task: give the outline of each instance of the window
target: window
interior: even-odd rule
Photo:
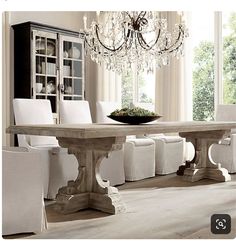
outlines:
[[[153,105],[155,101],[155,73],[145,73],[147,72],[139,73],[137,70],[136,65],[133,65],[132,70],[127,71],[122,74],[122,107],[129,107],[133,104],[138,103],[150,103]]]
[[[236,104],[236,12],[223,12],[222,15],[222,37],[223,55],[222,60],[223,58],[223,71],[222,75],[223,97],[223,103],[226,104]]]
[[[236,104],[236,12],[215,12],[217,13],[209,12],[201,12],[201,18],[199,18],[199,13],[192,12],[192,31],[190,35],[192,39],[193,47],[193,120],[213,120],[215,107],[220,103],[229,104]]]
[[[144,72],[137,76],[137,81],[138,85],[137,90],[138,88],[138,102],[141,103],[149,103],[154,104],[155,98],[155,77],[154,73],[148,73]]]
[[[134,87],[134,83],[133,81],[135,77],[134,73],[130,70],[122,74],[122,98],[121,96],[122,102],[122,107],[128,107],[133,103],[134,99],[134,93],[133,91]]]
[[[214,49],[214,12],[201,12],[201,19],[198,12],[192,12],[192,30],[190,33],[190,38],[192,38],[193,53],[192,57],[193,57],[192,63],[193,63],[192,69],[193,85],[193,120],[212,120],[214,117],[214,56],[215,58]]]

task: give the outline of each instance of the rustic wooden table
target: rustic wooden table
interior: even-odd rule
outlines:
[[[183,179],[190,181],[195,181],[206,178],[222,181],[227,181],[231,179],[228,171],[212,161],[208,154],[209,147],[214,143],[218,143],[220,140],[229,135],[232,128],[236,128],[236,122],[158,122],[155,124],[129,125],[119,124],[76,124],[66,125],[62,124],[48,125],[24,125],[10,126],[7,130],[8,133],[49,136],[56,136],[60,146],[67,148],[69,153],[73,153],[79,161],[79,172],[76,181],[69,181],[67,185],[59,189],[56,199],[55,209],[60,212],[65,213],[70,213],[75,212],[81,209],[92,208],[113,214],[121,213],[125,211],[125,207],[118,191],[115,187],[111,187],[108,182],[102,181],[99,171],[100,162],[112,151],[121,149],[122,145],[125,141],[127,135],[138,135],[160,133],[171,133],[176,132],[194,145],[195,151],[195,155],[190,168],[185,168]]]

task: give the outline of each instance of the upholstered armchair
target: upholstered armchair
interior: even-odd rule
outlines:
[[[107,180],[109,181],[111,186],[123,184],[125,182],[124,169],[124,153],[123,149],[116,151],[112,151],[109,157],[104,159],[101,163],[100,168],[100,174],[103,180]],[[74,100],[68,101],[69,100],[64,101],[66,100],[60,102],[60,113],[61,123],[65,124],[80,123],[88,123],[88,124],[92,123],[92,120],[88,101],[78,101]]]
[[[41,162],[40,153],[34,152],[28,152],[27,148],[11,147],[3,147],[2,154],[2,234],[5,235],[30,232],[38,233],[47,228],[47,222],[43,197],[43,167]]]
[[[124,162],[125,176],[125,180],[129,181],[133,181],[140,180],[146,178],[155,176],[155,152],[154,143],[152,139],[144,138],[137,138],[134,136],[128,136],[124,145]],[[107,117],[112,111],[121,107],[120,103],[116,102],[111,102],[99,101],[96,103],[97,113],[97,123],[118,123]]]
[[[44,197],[48,199],[53,199],[55,198],[59,188],[66,185],[67,181],[77,177],[77,161],[74,155],[69,155],[67,149],[59,147],[57,139],[55,137],[47,136],[19,135],[18,136],[18,143],[20,147],[25,147],[31,152],[36,152],[40,153],[41,158],[41,162],[43,170],[43,179]],[[13,107],[16,125],[35,124],[54,124],[53,117],[50,102],[49,100],[37,99],[13,99]]]
[[[230,173],[236,173],[236,129],[232,129],[229,137],[223,140],[218,144],[213,144],[210,151],[213,161],[217,163],[220,163],[222,167],[227,169]],[[216,112],[216,121],[232,121],[236,122],[236,105],[232,104],[233,105],[218,105]]]

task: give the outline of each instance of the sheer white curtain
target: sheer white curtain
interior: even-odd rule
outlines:
[[[100,66],[98,66],[97,71],[97,101],[108,101],[121,102],[121,76],[115,73],[116,72],[109,71],[105,68],[103,64]],[[107,13],[108,12],[100,12],[98,16],[97,16],[100,23],[101,23],[106,20],[104,18]]]
[[[191,52],[189,50],[190,42],[188,37],[185,42],[185,55],[179,59],[175,58],[176,57],[171,58],[170,64],[157,69],[156,74],[155,108],[157,113],[163,115],[162,121],[175,121],[192,120],[192,91]],[[165,12],[162,16],[167,18],[169,30],[173,30],[174,26],[179,20],[180,17],[177,12]],[[188,13],[185,13],[185,18],[187,21],[187,27],[188,25]]]
[[[115,73],[116,72],[109,71],[102,65],[98,67],[97,72],[97,101],[108,101],[121,102],[121,76]]]

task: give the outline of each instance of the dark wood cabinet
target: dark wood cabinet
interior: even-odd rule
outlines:
[[[52,110],[54,114],[55,122],[59,121],[60,112],[58,104],[60,100],[84,100],[84,76],[84,37],[83,33],[72,31],[33,22],[26,22],[12,26],[14,30],[14,98],[21,98],[46,99],[51,101]]]

